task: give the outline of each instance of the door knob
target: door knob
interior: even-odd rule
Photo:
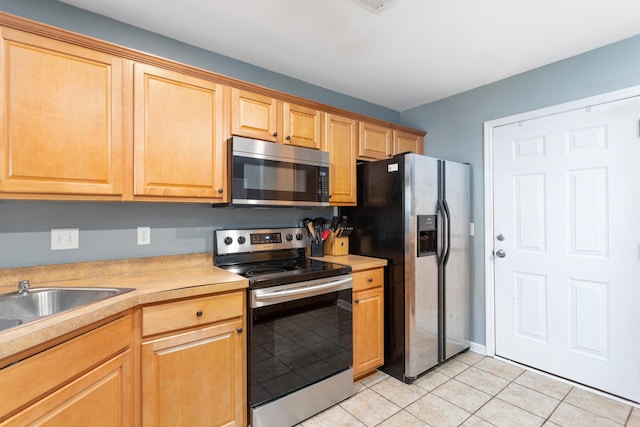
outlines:
[[[505,238],[501,233],[497,235],[496,238],[499,241],[504,241],[505,239]]]
[[[504,250],[500,249],[496,251],[495,254],[497,257],[502,258],[506,257],[506,252]]]

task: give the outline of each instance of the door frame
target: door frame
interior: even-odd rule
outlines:
[[[493,220],[494,214],[493,205],[494,201],[493,186],[494,182],[493,163],[493,128],[570,111],[604,103],[611,102],[633,97],[640,96],[640,85],[572,101],[484,122],[484,220],[485,240],[484,244],[485,276],[485,352],[486,356],[495,356],[495,277],[494,273],[495,263],[495,258],[493,254],[495,229]]]

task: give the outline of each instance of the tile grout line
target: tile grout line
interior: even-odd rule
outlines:
[[[494,424],[477,415],[477,413],[494,399],[497,399],[506,404],[511,405],[543,420],[541,426],[551,421],[551,417],[555,414],[562,403],[564,403],[579,410],[583,410],[595,416],[596,416],[618,424],[608,416],[603,415],[570,403],[566,399],[575,388],[572,385],[562,398],[558,399],[541,390],[533,388],[527,385],[517,383],[516,381],[528,372],[536,372],[525,369],[513,379],[509,379],[490,371],[484,369],[475,365],[487,358],[485,357],[471,364],[457,360],[466,367],[452,376],[446,375],[441,371],[433,370],[448,378],[444,382],[428,390],[415,383],[410,384],[420,389],[426,393],[422,396],[410,402],[404,406],[400,406],[383,395],[372,389],[372,387],[393,377],[381,371],[383,377],[368,385],[362,384],[363,389],[358,392],[354,396],[367,389],[371,390],[373,393],[400,409],[389,416],[375,426],[379,426],[391,418],[395,416],[419,400],[430,394],[466,412],[467,410],[444,398],[433,392],[434,391],[453,380],[486,394],[490,396],[489,400],[472,412],[460,423],[463,424],[474,416],[493,426]],[[517,405],[504,400],[497,396],[501,393],[513,384],[555,400],[558,402],[553,408],[547,417],[543,417]],[[473,367],[486,373],[508,381],[506,385],[493,394],[487,393],[486,391],[465,383],[456,379],[460,375],[471,368]],[[623,424],[618,425],[626,426],[629,422],[633,413],[634,408],[632,405]],[[355,415],[344,408],[350,415],[363,424],[367,425]],[[407,411],[408,414],[415,417],[428,425],[427,421]]]

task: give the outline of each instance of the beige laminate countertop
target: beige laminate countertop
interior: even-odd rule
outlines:
[[[321,257],[310,257],[313,259],[351,266],[353,272],[354,272],[375,268],[387,266],[387,260],[352,254],[338,256],[328,255]]]
[[[245,278],[228,272],[212,265],[211,254],[189,254],[191,255],[145,258],[134,260],[108,261],[6,269],[0,269],[0,293],[13,292],[17,290],[17,281],[23,279],[31,280],[31,287],[58,286],[136,288],[133,291],[126,293],[0,332],[0,360],[73,332],[81,328],[141,305],[170,300],[242,289],[248,287],[248,282]]]
[[[0,360],[41,345],[138,306],[172,300],[243,289],[249,285],[247,279],[213,266],[210,253],[184,255],[55,265],[0,269],[0,293],[16,292],[18,280],[29,280],[33,288],[46,286],[65,287],[103,287],[136,288],[132,291],[0,332]],[[386,266],[387,260],[348,254],[350,255],[314,257],[320,260],[351,266],[354,272]]]

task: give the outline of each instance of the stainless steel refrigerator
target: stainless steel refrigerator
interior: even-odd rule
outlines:
[[[410,384],[421,374],[445,360],[469,348],[470,332],[470,166],[414,154],[404,154],[385,160],[357,164],[358,207],[341,207],[340,214],[348,216],[348,222],[356,227],[349,240],[350,253],[387,259],[384,300],[385,336],[385,362],[382,370]]]

